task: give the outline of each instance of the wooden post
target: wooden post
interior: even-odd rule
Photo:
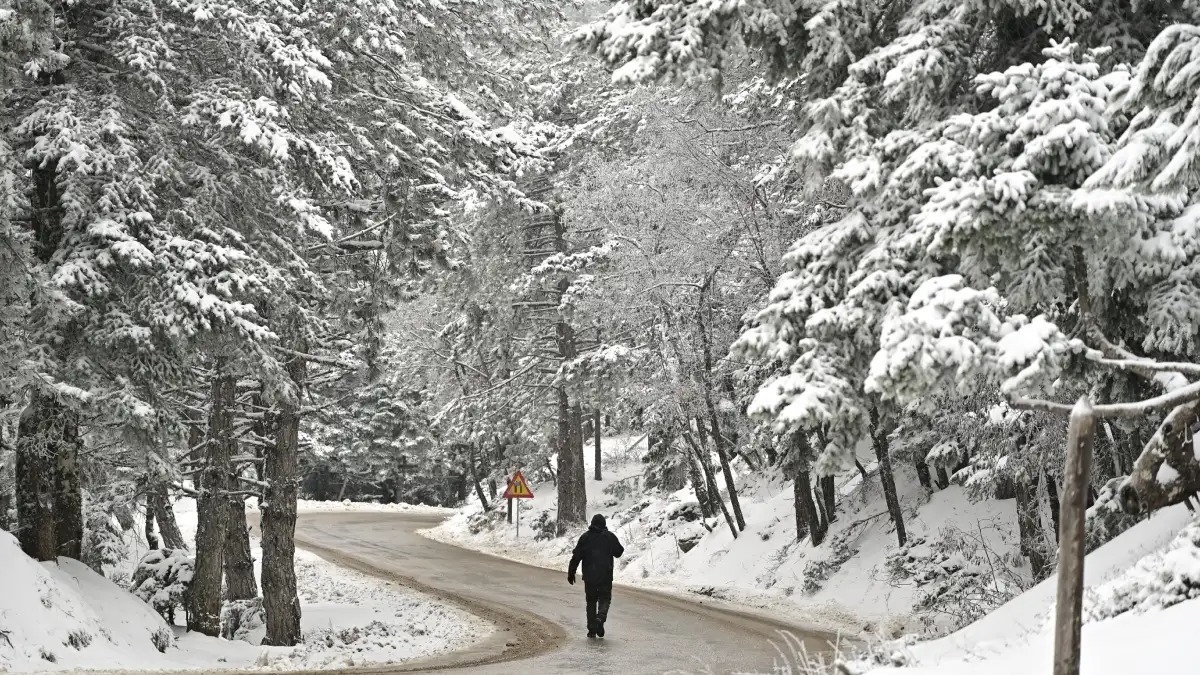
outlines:
[[[1096,422],[1095,412],[1087,396],[1080,398],[1071,412],[1068,433],[1064,488],[1061,505],[1054,660],[1053,675],[1080,675],[1081,627],[1085,547],[1084,543],[1085,515]]]
[[[594,452],[595,457],[594,474],[594,480],[598,481],[602,480],[601,455],[601,431],[600,427],[601,421],[601,411],[597,408],[594,412],[593,428]]]

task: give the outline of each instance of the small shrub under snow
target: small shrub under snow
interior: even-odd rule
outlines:
[[[238,640],[256,644],[256,633],[265,626],[265,617],[262,598],[255,599],[227,601],[222,605],[221,625],[221,632],[224,639]]]
[[[130,592],[153,607],[168,623],[173,623],[176,608],[185,608],[185,599],[194,573],[194,561],[186,551],[174,549],[159,549],[150,551],[139,563],[132,577]]]
[[[887,568],[894,585],[912,584],[921,589],[912,613],[923,623],[926,634],[932,636],[946,633],[973,622],[1017,595],[1030,585],[1024,577],[1009,566],[1004,558],[988,548],[980,536],[951,527],[942,529],[938,541],[929,541],[921,537],[913,538],[902,548],[888,557]]]

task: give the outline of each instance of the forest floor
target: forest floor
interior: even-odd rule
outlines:
[[[170,626],[147,605],[120,586],[148,548],[141,537],[128,537],[128,557],[108,572],[117,584],[75,561],[63,559],[57,564],[35,562],[23,554],[11,534],[0,533],[0,568],[5,571],[4,592],[0,593],[0,671],[17,672],[83,669],[115,669],[144,670],[242,668],[269,670],[322,669],[403,662],[449,652],[478,641],[493,631],[491,626],[466,612],[399,585],[341,567],[303,550],[296,551],[296,567],[302,611],[303,643],[295,647],[262,647],[262,626],[249,630],[242,640],[224,640],[186,632],[182,626]],[[174,505],[185,539],[192,542],[196,523],[194,501],[183,499]],[[259,541],[251,536],[257,579],[261,574]],[[161,653],[154,645],[170,645]],[[300,508],[331,508],[306,504]],[[183,623],[182,611],[175,622]]]

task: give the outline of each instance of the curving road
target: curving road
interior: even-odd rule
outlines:
[[[428,540],[415,532],[436,525],[441,517],[391,513],[301,513],[297,529],[297,544],[334,562],[438,596],[497,625],[493,636],[465,650],[397,667],[370,669],[382,672],[442,671],[477,674],[552,674],[626,675],[671,672],[774,672],[781,629],[791,632],[803,641],[810,653],[827,652],[833,636],[759,616],[696,603],[664,594],[622,586],[616,587],[605,640],[590,640],[585,637],[582,584],[568,586],[564,572],[543,569]]]

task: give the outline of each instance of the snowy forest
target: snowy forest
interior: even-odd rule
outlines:
[[[73,558],[106,575],[126,555],[130,532],[150,547],[131,583],[187,567],[186,594],[158,578],[192,631],[218,637],[243,605],[263,616],[266,646],[302,641],[295,558],[298,499],[477,507],[474,529],[511,523],[512,502],[501,497],[507,479],[520,469],[555,506],[535,527],[542,541],[580,532],[607,469],[601,437],[646,441],[634,476],[639,495],[687,495],[705,535],[727,535],[734,550],[759,526],[744,490],[769,480],[788,485],[790,546],[828,549],[825,574],[854,555],[835,526],[860,522],[840,488],[849,476],[876,487],[892,552],[914,547],[905,495],[959,489],[977,503],[1007,503],[1018,539],[1011,578],[941,588],[990,594],[939,629],[960,628],[1055,572],[1068,412],[1084,396],[1102,413],[1087,497],[1088,551],[1200,490],[1200,278],[1200,22],[1196,0],[703,0],[239,2],[235,0],[0,0],[0,524],[35,561]],[[173,505],[195,500],[195,538],[184,537]],[[256,579],[250,532],[261,538],[261,577]]]

